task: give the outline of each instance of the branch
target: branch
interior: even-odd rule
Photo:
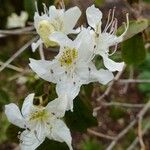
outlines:
[[[113,102],[108,103],[106,102],[101,102],[100,105],[101,106],[95,107],[93,111],[96,112],[97,111],[103,106],[109,107],[110,106],[116,106],[130,108],[141,108],[145,106],[145,104],[133,104],[127,103]]]
[[[126,66],[125,64],[124,67],[121,72],[118,72],[116,76],[115,76],[113,81],[111,81],[108,87],[104,93],[98,98],[97,97],[97,101],[100,101],[109,94],[115,82],[116,81],[120,78]]]
[[[37,40],[37,35],[36,37],[29,41],[24,45],[13,55],[11,55],[13,56],[9,58],[0,68],[0,72],[6,68],[12,61],[16,58],[25,50],[36,40]]]
[[[33,26],[30,26],[28,27],[18,29],[4,30],[0,30],[0,34],[2,37],[8,35],[12,35],[25,34],[36,34],[36,32],[30,32],[35,29],[34,28]]]
[[[89,133],[101,138],[104,138],[110,140],[114,140],[114,137],[107,135],[105,135],[105,134],[94,131],[91,129],[87,129],[87,133],[88,131]]]
[[[139,118],[143,117],[150,107],[150,99],[148,102],[139,113],[138,112],[137,118],[134,119],[125,129],[120,132],[117,136],[110,144],[107,148],[106,150],[112,150],[119,140],[127,133],[128,133],[128,132],[137,122]]]
[[[134,79],[122,79],[118,80],[118,82],[123,83],[150,83],[150,80],[146,80]]]
[[[127,149],[127,150],[131,150],[135,149],[135,148],[139,141],[139,138],[137,136],[135,139]],[[150,128],[150,124],[147,124],[143,130],[142,135],[146,134],[146,133],[149,129]]]

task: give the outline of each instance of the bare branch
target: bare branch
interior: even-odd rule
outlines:
[[[30,26],[28,27],[18,29],[4,30],[0,30],[0,33],[1,37],[8,35],[12,35],[25,34],[38,34],[35,32],[30,32],[35,29],[34,28],[33,26]]]
[[[103,138],[110,140],[114,140],[114,137],[107,135],[106,135],[102,133],[97,132],[91,129],[87,129],[87,133],[88,131],[89,133],[98,137]]]
[[[124,67],[121,72],[118,72],[113,81],[111,81],[108,87],[104,93],[98,98],[97,97],[97,101],[101,101],[103,98],[109,94],[116,80],[117,81],[119,79],[123,72],[126,66],[125,64]]]
[[[143,117],[148,110],[149,110],[150,106],[150,99],[148,102],[139,113],[137,116],[138,117],[134,119],[125,129],[120,132],[117,136],[110,144],[107,148],[106,150],[112,150],[119,140],[127,133],[128,133],[128,132],[137,122],[139,118]]]
[[[134,79],[122,79],[118,80],[118,82],[123,83],[150,83],[150,80],[146,80]]]
[[[116,106],[130,108],[141,108],[145,106],[145,104],[133,104],[127,103],[113,102],[108,103],[106,102],[101,102],[100,105],[101,106],[99,106],[95,108],[94,107],[94,112],[99,110],[102,106],[108,106],[106,107],[111,106]]]
[[[135,139],[127,149],[127,150],[131,150],[135,149],[135,148],[139,141],[139,138],[137,136]],[[149,129],[150,128],[150,124],[147,124],[143,130],[142,135],[146,134],[146,133]]]
[[[13,65],[10,65],[10,64],[6,67],[8,68],[21,73],[24,72],[24,69],[17,67]],[[3,66],[5,64],[1,61],[0,60],[0,65]]]
[[[0,67],[0,72],[4,69],[16,58],[25,50],[36,40],[37,40],[37,35],[36,37],[29,41],[24,45],[13,55]]]

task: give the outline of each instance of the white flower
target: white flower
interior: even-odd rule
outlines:
[[[101,69],[97,70],[95,66],[91,60],[93,58],[93,54],[92,50],[94,47],[94,43],[92,39],[92,37],[89,30],[83,29],[74,41],[70,40],[67,36],[61,33],[55,33],[50,36],[50,39],[59,43],[60,47],[60,49],[59,53],[55,58],[55,59],[51,61],[30,59],[30,64],[29,64],[32,69],[32,70],[36,72],[38,76],[50,82],[57,83],[56,88],[58,95],[62,95],[66,93],[68,97],[68,104],[66,108],[66,110],[72,110],[73,108],[73,100],[78,94],[80,90],[80,86],[83,84],[88,84],[88,83],[97,81],[103,84],[106,84],[113,79],[113,75],[110,71]]]
[[[26,22],[28,19],[28,13],[24,11],[21,11],[21,13],[19,17],[16,13],[12,13],[7,19],[7,28],[14,28],[21,27],[25,27]]]
[[[124,65],[124,62],[119,63],[115,62],[108,57],[113,54],[114,54],[117,48],[117,44],[121,42],[123,39],[123,38],[127,31],[129,24],[128,17],[128,13],[127,16],[127,24],[125,24],[125,29],[124,33],[121,34],[123,35],[117,36],[115,34],[117,30],[117,20],[118,19],[114,18],[114,13],[115,9],[113,9],[112,13],[112,17],[110,17],[111,15],[111,9],[109,12],[107,23],[102,33],[101,28],[102,21],[101,23],[102,16],[102,12],[97,8],[93,5],[92,6],[87,8],[86,13],[88,23],[94,30],[94,32],[91,31],[94,36],[96,46],[95,49],[95,54],[98,54],[102,56],[104,63],[105,67],[111,71],[121,71]],[[111,46],[115,46],[115,49],[113,53],[111,54],[109,54],[109,49]]]
[[[34,25],[38,34],[40,35],[40,39],[35,43],[32,44],[32,50],[35,51],[40,44],[43,43],[47,47],[51,46],[55,46],[58,44],[55,42],[48,39],[49,35],[50,35],[56,31],[59,32],[63,32],[64,34],[77,33],[80,31],[78,30],[73,30],[81,14],[81,13],[80,9],[76,6],[72,8],[71,8],[66,11],[63,9],[56,9],[56,7],[54,6],[50,6],[48,11],[45,5],[45,13],[40,16],[38,12],[35,12],[34,21]]]
[[[60,142],[66,142],[70,149],[71,150],[72,150],[71,141],[71,137],[69,129],[67,127],[63,121],[58,118],[63,117],[64,114],[59,107],[59,111],[57,108],[58,108],[57,104],[62,104],[62,101],[64,102],[65,100],[61,100],[66,98],[67,97],[58,98],[53,101],[51,101],[46,107],[40,106],[42,105],[37,106],[33,105],[34,94],[29,94],[26,98],[22,106],[21,113],[17,105],[13,103],[10,104],[5,106],[5,112],[9,121],[13,124],[21,128],[25,129],[20,135],[20,144],[21,150],[34,150],[44,141],[46,137]]]

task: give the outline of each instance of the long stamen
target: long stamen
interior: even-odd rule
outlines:
[[[111,56],[117,51],[117,48],[118,44],[116,44],[114,49],[112,53],[108,55]]]
[[[110,19],[111,12],[112,10],[110,8],[108,15],[107,23],[106,24],[104,30],[105,33],[106,31],[106,27],[108,26]]]
[[[114,7],[112,13],[112,17],[110,23],[109,22],[107,26],[105,26],[104,32],[106,32],[112,24],[114,20],[114,16],[116,7]]]
[[[42,3],[44,9],[44,13],[47,14],[48,14],[48,10],[45,4],[46,3]]]
[[[129,27],[129,14],[127,12],[126,17],[126,21],[128,22],[124,23],[125,27],[125,31],[119,36],[122,37],[126,34],[126,33]]]
[[[37,13],[38,11],[38,15],[39,14],[37,1],[35,1],[35,9]]]

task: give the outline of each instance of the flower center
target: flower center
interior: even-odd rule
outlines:
[[[36,110],[35,111],[31,113],[29,120],[32,121],[41,121],[48,120],[49,117],[51,117],[51,114],[49,113],[44,109],[38,110],[40,109]]]
[[[76,49],[74,48],[65,47],[65,49],[62,55],[59,59],[59,61],[61,65],[61,66],[69,68],[67,67],[69,67],[73,64],[74,64],[75,61],[78,56],[78,53]]]
[[[48,20],[43,20],[39,22],[37,31],[44,43],[47,48],[51,46],[54,47],[52,46],[57,46],[58,44],[56,42],[52,41],[49,40],[49,35],[56,31],[60,31],[63,32],[63,26],[64,28],[63,23],[59,18],[57,18],[51,22],[47,21]]]

